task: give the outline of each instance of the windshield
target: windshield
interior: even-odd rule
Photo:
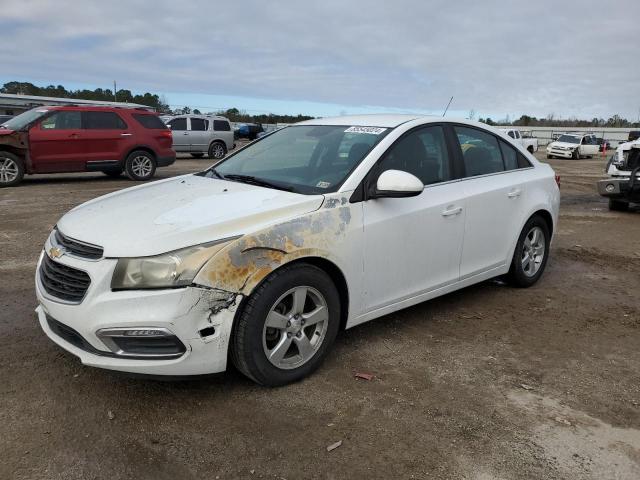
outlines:
[[[305,194],[313,194],[335,192],[349,174],[381,139],[388,133],[390,129],[373,127],[325,126],[290,126],[275,132],[248,146],[203,174],[208,177],[228,177],[229,180],[242,181]]]
[[[561,135],[558,139],[557,141],[560,142],[579,144],[580,142],[580,138],[574,136],[566,135]]]
[[[6,122],[2,124],[2,127],[7,129],[14,130],[22,130],[26,126],[41,117],[49,111],[44,108],[37,108],[25,112],[12,118]]]

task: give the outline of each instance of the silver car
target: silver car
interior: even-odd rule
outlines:
[[[180,115],[168,119],[166,123],[171,128],[173,135],[173,146],[176,152],[187,152],[196,158],[200,158],[207,154],[210,158],[221,159],[225,156],[227,152],[235,147],[233,130],[228,119],[220,116],[202,115]]]

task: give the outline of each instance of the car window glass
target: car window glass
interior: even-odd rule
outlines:
[[[497,138],[490,134],[474,128],[455,126],[454,128],[462,151],[466,174],[467,177],[487,174],[504,171],[504,166],[500,149],[498,143]]]
[[[56,130],[81,129],[81,111],[59,111],[44,119],[41,123],[41,128],[48,130]]]
[[[186,131],[187,129],[187,123],[186,118],[176,118],[169,121],[167,125],[170,125],[172,130],[177,131]]]
[[[194,131],[206,131],[207,129],[207,123],[208,123],[205,119],[197,118],[191,118],[191,130]]]
[[[502,152],[505,168],[507,170],[512,170],[518,168],[518,160],[517,156],[518,154],[515,148],[514,148],[503,141],[500,141],[500,145]]]
[[[515,138],[515,135],[513,131],[509,131],[508,134],[511,138]]]
[[[133,114],[133,116],[137,122],[141,124],[144,128],[149,129],[166,129],[167,127],[158,116],[150,114]]]
[[[230,125],[227,121],[223,120],[214,120],[213,122],[214,130],[217,131],[230,131],[231,129]]]
[[[381,173],[387,170],[401,170],[415,175],[426,185],[450,180],[449,159],[443,129],[439,125],[416,130],[403,137],[388,150],[379,164],[379,172]]]
[[[83,128],[88,129],[125,129],[128,127],[121,118],[117,114],[113,112],[92,111],[83,112],[84,119]]]

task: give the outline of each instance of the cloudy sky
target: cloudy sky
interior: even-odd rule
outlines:
[[[252,112],[301,113],[316,115],[386,111],[440,113],[453,95],[452,113],[465,116],[473,109],[477,116],[514,117],[524,113],[539,116],[606,118],[616,113],[635,120],[640,114],[639,82],[640,78],[640,0],[510,0],[404,0],[240,1],[124,1],[2,0],[0,10],[0,82],[19,80],[40,84],[62,84],[68,87],[111,88],[115,78],[120,88],[164,94],[172,105],[212,110],[235,106]]]

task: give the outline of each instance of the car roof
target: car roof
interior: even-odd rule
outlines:
[[[35,107],[33,108],[44,109],[53,111],[62,110],[93,111],[128,111],[137,113],[158,115],[157,113],[149,109],[140,107],[122,107],[116,106],[94,105],[42,105],[44,106]]]
[[[334,117],[320,118],[304,121],[297,124],[300,125],[357,126],[383,127],[390,128],[397,127],[398,125],[423,117],[422,115],[400,114],[367,114],[365,115],[350,115]]]

